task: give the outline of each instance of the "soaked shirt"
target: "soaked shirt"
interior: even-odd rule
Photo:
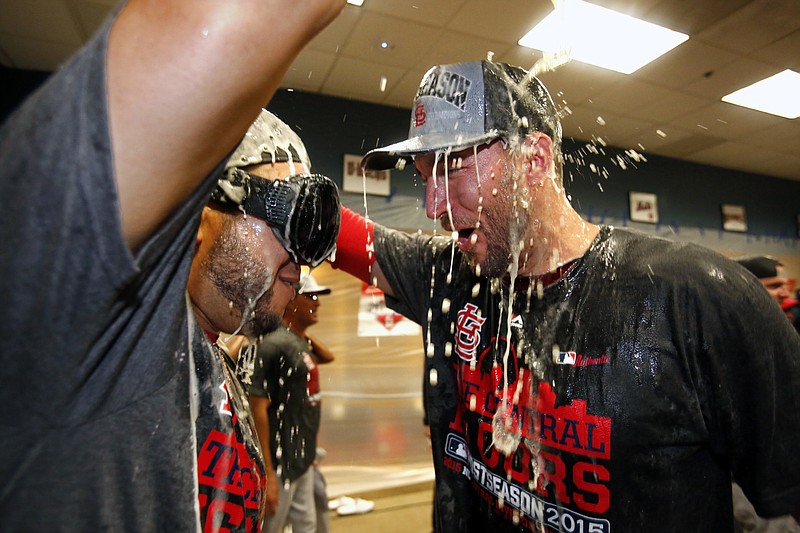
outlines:
[[[267,411],[270,428],[270,447],[273,464],[283,481],[295,481],[311,467],[316,457],[316,446],[321,417],[320,388],[318,367],[313,360],[308,342],[287,328],[283,327],[264,337],[259,346],[249,393],[267,398],[271,401]]]
[[[265,467],[254,423],[250,415],[245,391],[236,373],[235,363],[216,344],[212,347],[207,345],[196,367],[199,395],[198,408],[200,412],[196,422],[198,487],[201,523],[203,531],[221,531],[256,532],[261,530],[259,507],[266,486]]]
[[[125,243],[120,222],[108,126],[105,61],[109,27],[108,22],[95,38],[11,116],[0,131],[0,239],[4,252],[0,267],[0,334],[10,341],[0,353],[0,479],[0,531],[197,531],[223,522],[232,531],[252,531],[254,470],[261,456],[242,453],[252,446],[234,433],[234,410],[225,411],[224,367],[211,351],[186,302],[186,287],[200,215],[219,174],[213,172],[134,254]]]
[[[794,444],[800,436],[800,340],[764,290],[742,269],[712,251],[604,226],[588,251],[562,280],[544,290],[540,299],[533,288],[521,285],[513,292],[505,282],[476,277],[450,241],[439,237],[414,236],[376,227],[376,256],[396,297],[386,303],[423,325],[427,400],[437,481],[439,531],[518,531],[621,532],[732,531],[731,471],[763,514],[784,514],[800,509],[800,468]],[[454,253],[451,283],[446,282]]]

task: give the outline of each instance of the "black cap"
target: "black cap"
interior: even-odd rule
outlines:
[[[752,273],[759,279],[768,278],[777,276],[777,266],[781,264],[779,260],[769,256],[745,256],[733,259]]]

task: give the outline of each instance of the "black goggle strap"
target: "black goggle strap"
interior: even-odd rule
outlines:
[[[262,218],[271,226],[277,239],[296,262],[317,266],[333,252],[339,228],[339,202],[338,191],[332,180],[320,174],[296,174],[283,179],[270,181],[237,168],[232,168],[216,190],[213,197],[221,202],[232,201],[239,204],[245,212]],[[299,228],[317,228],[321,231],[315,232],[317,239],[300,239],[298,233]],[[335,214],[332,220],[311,220],[321,213]],[[293,220],[299,217],[306,218],[310,220]],[[298,206],[298,199],[302,207]]]

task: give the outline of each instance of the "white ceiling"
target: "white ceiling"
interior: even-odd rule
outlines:
[[[574,62],[541,77],[557,102],[573,111],[563,119],[564,134],[585,141],[597,136],[612,145],[657,154],[698,163],[800,180],[800,119],[790,120],[720,102],[721,96],[787,68],[800,72],[800,0],[591,0],[596,3],[690,35],[690,40],[629,76]],[[491,51],[496,59],[530,68],[541,55],[515,43],[553,8],[550,0],[365,0],[363,7],[346,6],[340,17],[301,53],[286,76],[282,86],[346,98],[408,108],[421,77],[430,65],[485,58]],[[112,0],[0,0],[0,63],[10,67],[52,71],[86,39],[116,3]],[[382,39],[391,43],[389,50],[380,49]],[[380,91],[381,78],[387,78],[385,93]]]

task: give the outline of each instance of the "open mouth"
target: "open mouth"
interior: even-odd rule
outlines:
[[[463,228],[458,231],[458,243],[459,247],[463,249],[467,249],[471,248],[474,244],[475,238],[477,237],[475,233],[476,229],[474,228]]]

